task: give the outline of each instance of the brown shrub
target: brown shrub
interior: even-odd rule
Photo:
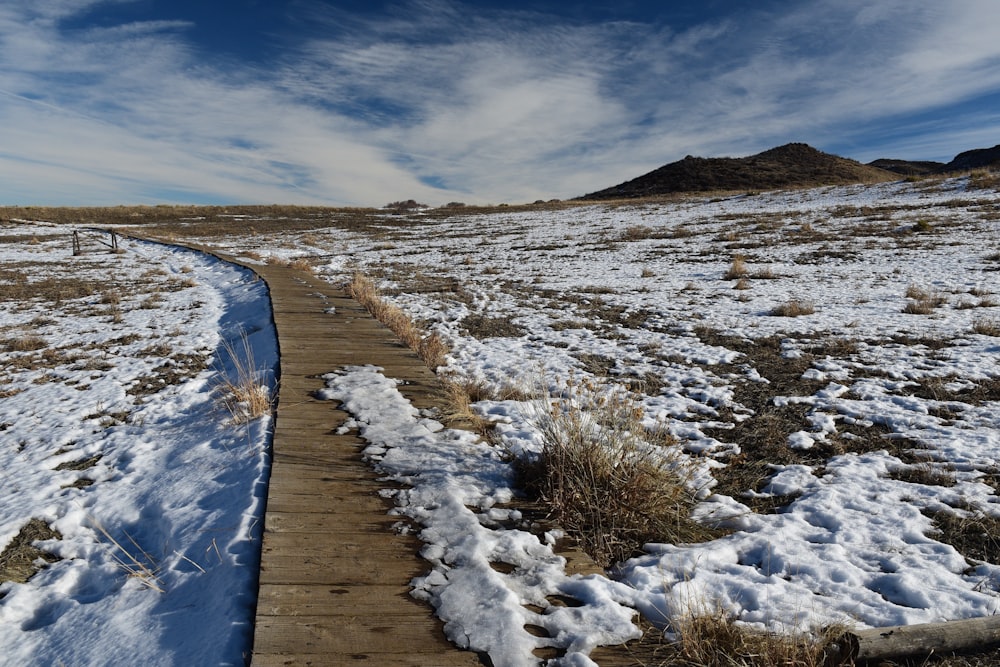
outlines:
[[[690,513],[697,499],[692,487],[693,467],[673,446],[677,443],[666,430],[649,431],[642,425],[642,409],[623,391],[608,391],[587,383],[576,384],[571,381],[563,397],[536,405],[534,421],[543,438],[543,448],[538,456],[515,461],[522,486],[550,505],[558,523],[571,534],[596,561],[605,565],[627,559],[648,542],[689,542],[709,539],[716,534],[691,520]]]
[[[741,254],[736,254],[732,260],[731,266],[724,275],[724,279],[737,279],[745,277],[750,273],[746,263],[745,257]]]
[[[791,317],[795,317],[813,314],[815,311],[815,307],[811,302],[798,300],[797,299],[778,305],[770,311],[771,316]]]

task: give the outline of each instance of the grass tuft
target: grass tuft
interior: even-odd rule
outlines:
[[[778,665],[801,667],[819,667],[836,663],[837,652],[836,640],[843,636],[845,628],[841,626],[831,626],[816,634],[789,634],[759,631],[735,622],[720,612],[712,614],[694,615],[674,622],[673,627],[677,639],[660,664],[706,667],[772,667]]]
[[[396,334],[402,342],[415,351],[433,371],[446,363],[446,356],[449,350],[443,339],[436,333],[425,334],[403,310],[383,298],[374,282],[364,274],[356,273],[349,285],[349,291],[352,297],[362,305],[376,318]]]
[[[0,350],[11,352],[29,352],[47,348],[48,344],[43,338],[30,334],[26,334],[15,338],[0,340]]]
[[[632,557],[648,542],[685,543],[710,539],[715,534],[689,518],[697,496],[693,487],[694,465],[677,449],[675,438],[663,429],[649,430],[643,424],[643,411],[627,391],[599,387],[591,383],[570,381],[563,396],[536,404],[534,423],[544,440],[541,453],[515,461],[522,487],[549,505],[557,522],[599,563],[607,565]]]
[[[291,260],[287,263],[290,268],[312,274],[315,271],[313,266],[305,257],[300,257]]]
[[[815,311],[815,306],[810,302],[795,299],[776,306],[770,311],[770,315],[784,317],[795,317],[813,314]]]
[[[750,273],[744,255],[740,254],[736,254],[733,258],[730,266],[724,275],[725,279],[730,280],[739,279],[745,277]]]
[[[230,361],[232,370],[228,372],[220,372],[221,378],[216,390],[221,394],[221,401],[230,414],[234,423],[246,423],[270,413],[272,407],[270,393],[267,386],[260,380],[261,372],[256,366],[251,345],[245,331],[241,333],[238,347],[228,340],[223,342],[223,349]]]
[[[982,318],[974,321],[972,327],[973,332],[977,334],[996,337],[1000,337],[1000,320],[992,319]]]
[[[909,300],[902,310],[902,313],[926,315],[932,313],[934,309],[946,303],[948,299],[942,295],[929,292],[915,285],[911,285],[907,287],[905,295]]]

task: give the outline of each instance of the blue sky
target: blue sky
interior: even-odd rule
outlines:
[[[995,0],[719,0],[556,2],[320,0],[4,0],[0,7],[0,205],[97,205],[151,203],[279,203],[374,205],[411,198],[432,204],[517,202],[571,197],[613,185],[685,156],[741,156],[796,140],[864,162],[881,157],[946,160],[963,150],[1000,144],[1000,7]]]

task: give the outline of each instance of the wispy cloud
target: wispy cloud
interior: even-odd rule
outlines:
[[[955,151],[990,143],[1000,125],[997,114],[968,103],[1000,93],[1000,41],[991,25],[992,0],[916,1],[790,3],[679,29],[635,22],[582,23],[531,12],[479,11],[449,0],[420,0],[396,5],[380,17],[347,14],[321,2],[298,9],[280,56],[267,65],[211,60],[191,43],[189,20],[135,22],[67,29],[68,21],[100,5],[96,0],[67,0],[45,3],[10,0],[0,10],[0,196],[11,203],[121,203],[164,200],[377,204],[410,196],[427,201],[515,201],[572,196],[612,184],[687,154],[745,154],[788,141],[803,140],[828,150],[850,148],[854,157],[948,158]]]

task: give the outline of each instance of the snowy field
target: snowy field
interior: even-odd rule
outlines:
[[[73,257],[68,229],[34,224],[0,225],[0,460],[6,479],[0,490],[0,572],[0,662],[9,665],[185,665],[240,664],[249,646],[255,601],[270,421],[265,417],[241,424],[221,403],[220,378],[234,377],[234,358],[246,363],[245,349],[252,350],[261,371],[274,368],[277,350],[266,289],[252,274],[189,252],[123,240],[120,253],[111,253],[96,234],[83,234],[83,254]],[[22,580],[42,560],[50,563],[24,584],[10,579],[20,567]],[[273,386],[273,374],[264,373],[258,381]]]
[[[489,653],[497,665],[534,664],[538,648],[558,648],[562,664],[584,665],[590,648],[635,636],[633,608],[665,627],[683,615],[720,612],[756,627],[788,632],[844,623],[857,629],[1000,614],[1000,193],[955,179],[684,200],[665,204],[569,206],[530,211],[390,216],[364,229],[339,226],[281,233],[252,231],[254,220],[235,220],[245,231],[201,238],[253,262],[305,259],[319,277],[339,286],[360,270],[378,279],[386,297],[448,342],[451,351],[439,374],[489,396],[473,407],[493,424],[495,444],[452,430],[409,407],[392,382],[373,367],[326,369],[329,399],[343,402],[384,476],[413,486],[396,494],[399,511],[421,523],[429,574],[414,582],[414,595],[435,604],[453,641]],[[211,360],[182,384],[138,399],[129,391],[163,362],[152,345],[209,359],[240,322],[251,332],[263,326],[260,290],[245,275],[191,255],[140,244],[123,255],[84,256],[73,273],[105,281],[109,265],[138,294],[122,297],[122,322],[114,324],[98,292],[73,302],[5,305],[3,339],[34,333],[61,357],[80,349],[86,360],[24,364],[7,361],[2,409],[4,455],[18,487],[3,504],[3,541],[9,541],[29,518],[40,517],[63,536],[41,544],[60,559],[25,584],[2,584],[3,651],[57,653],[90,627],[128,625],[115,649],[136,651],[127,638],[145,636],[151,664],[185,664],[184,646],[212,633],[185,611],[187,589],[219,578],[230,591],[253,580],[242,566],[253,534],[267,422],[234,428],[209,395],[214,366]],[[630,390],[648,428],[667,430],[677,441],[668,453],[689,460],[697,520],[724,533],[702,544],[651,543],[603,576],[567,576],[549,546],[559,535],[533,535],[504,504],[516,493],[507,453],[529,456],[539,448],[538,400],[518,400],[518,393],[561,392],[570,380]],[[156,557],[162,594],[121,573],[98,521],[120,540],[126,533]],[[50,247],[45,227],[4,228],[39,243],[4,244],[4,284],[16,262],[68,262],[64,248]],[[195,287],[161,286],[158,307],[144,310],[148,279],[170,284],[191,277]],[[233,648],[238,642],[246,598],[225,610]],[[195,220],[174,224],[179,239],[205,231]],[[61,462],[101,457],[84,472],[59,469]],[[582,607],[551,605],[553,594],[580,600]],[[75,370],[96,358],[108,360],[106,370]],[[3,360],[46,353],[3,351]],[[167,274],[143,279],[152,264]]]
[[[667,428],[699,469],[697,518],[731,533],[704,544],[646,544],[644,554],[613,567],[605,589],[574,592],[590,604],[606,603],[608,623],[591,634],[525,611],[517,606],[539,596],[524,591],[524,579],[538,580],[523,547],[493,545],[487,559],[519,565],[512,575],[483,574],[483,591],[506,579],[513,603],[493,605],[499,620],[480,624],[481,647],[500,641],[487,628],[529,623],[580,647],[628,635],[629,629],[614,623],[622,602],[659,621],[681,614],[718,611],[763,628],[781,631],[808,630],[840,622],[859,629],[1000,614],[1000,428],[1000,194],[956,179],[705,198],[655,205],[570,207],[547,211],[393,217],[363,232],[338,229],[230,238],[229,250],[266,261],[307,258],[321,277],[341,285],[357,270],[376,276],[389,299],[449,342],[451,353],[441,375],[503,395],[513,386],[528,392],[581,377],[628,387],[638,394],[648,426]],[[475,409],[495,422],[504,449],[527,453],[540,447],[534,402],[484,400]],[[423,537],[443,543],[427,550],[441,577],[477,559],[473,549],[431,529]],[[489,524],[488,508],[505,494],[484,489],[480,478],[474,492],[455,492],[465,505],[481,506],[480,523]],[[451,608],[453,638],[476,637],[475,614]],[[358,420],[371,425],[375,459],[391,448],[371,409]],[[545,640],[510,632],[504,641],[543,646]],[[336,381],[340,401],[353,394],[342,377]],[[745,262],[743,281],[731,273],[738,254]],[[373,380],[367,373],[351,371],[360,388]],[[510,477],[483,474],[501,489]],[[429,596],[445,608],[448,599],[436,589]],[[420,476],[388,471],[415,484]],[[400,436],[395,447],[415,442]]]

